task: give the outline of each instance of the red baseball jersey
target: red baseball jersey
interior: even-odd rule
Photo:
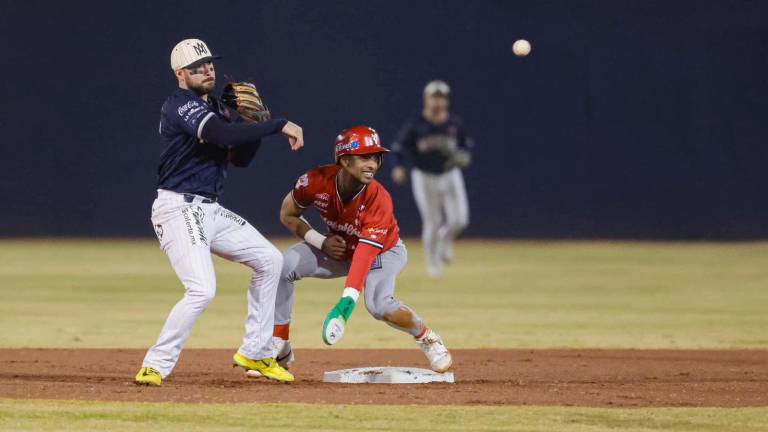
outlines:
[[[347,246],[347,259],[351,257],[359,241],[377,248],[384,252],[396,245],[399,239],[399,228],[395,218],[391,196],[381,184],[375,180],[366,186],[346,204],[342,203],[337,188],[336,177],[341,167],[337,165],[325,165],[309,171],[298,179],[292,193],[295,203],[302,208],[313,206],[327,225],[330,233],[337,234],[343,237]]]

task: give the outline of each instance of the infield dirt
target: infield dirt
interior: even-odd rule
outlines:
[[[453,350],[456,384],[396,385],[327,384],[322,382],[323,371],[366,366],[403,366],[426,367],[425,359],[418,350],[364,350],[316,349],[296,350],[297,359],[292,368],[297,380],[292,385],[247,378],[242,370],[230,367],[232,350],[184,350],[176,371],[158,388],[135,386],[132,381],[144,354],[143,350],[0,349],[0,398],[131,401],[204,402],[289,402],[343,404],[538,405],[641,407],[657,406],[725,407],[768,406],[768,350],[541,350],[495,349]]]

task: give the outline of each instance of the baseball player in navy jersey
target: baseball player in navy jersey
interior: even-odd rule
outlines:
[[[171,52],[171,67],[178,81],[179,89],[165,101],[161,109],[159,133],[163,147],[158,172],[158,193],[152,207],[151,219],[161,246],[185,289],[184,296],[172,309],[156,343],[149,349],[135,378],[135,383],[159,386],[174,368],[187,338],[196,320],[214,298],[217,289],[211,253],[248,266],[253,270],[247,296],[248,306],[243,342],[233,357],[234,364],[255,373],[249,374],[285,382],[294,381],[294,376],[274,361],[272,343],[275,297],[282,266],[282,254],[247,221],[219,204],[228,165],[247,167],[261,144],[262,138],[282,132],[288,139],[293,151],[303,146],[303,132],[299,126],[284,119],[272,119],[259,123],[248,123],[239,120],[237,112],[228,108],[210,94],[215,87],[216,77],[213,60],[217,59],[202,40],[188,39],[178,43]]]
[[[450,87],[443,81],[436,80],[428,83],[423,92],[423,110],[420,116],[404,125],[392,147],[396,165],[391,174],[396,184],[404,184],[407,178],[404,164],[409,161],[412,166],[411,179],[413,192],[422,220],[422,241],[426,256],[428,274],[432,277],[439,277],[445,264],[450,263],[453,258],[453,243],[470,221],[467,195],[461,170],[469,165],[471,160],[471,141],[466,135],[462,121],[449,112]]]

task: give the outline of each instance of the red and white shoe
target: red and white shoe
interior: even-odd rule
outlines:
[[[420,338],[416,339],[417,344],[427,358],[433,371],[441,373],[447,371],[452,365],[452,357],[439,335],[433,329],[428,329],[424,335]]]

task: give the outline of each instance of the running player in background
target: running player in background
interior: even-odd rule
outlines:
[[[393,182],[401,185],[406,182],[406,163],[412,164],[411,179],[413,192],[422,220],[422,241],[426,256],[428,274],[432,277],[440,277],[443,266],[453,260],[453,243],[469,223],[469,212],[467,195],[461,170],[469,166],[471,159],[471,139],[467,137],[461,120],[449,112],[450,87],[443,81],[436,80],[428,83],[423,92],[423,110],[420,116],[404,125],[392,147],[395,163],[392,173]]]
[[[337,137],[335,148],[335,164],[318,167],[299,177],[294,188],[284,199],[280,213],[281,221],[291,233],[305,240],[284,251],[283,268],[276,299],[274,336],[277,361],[286,367],[294,360],[289,340],[289,328],[294,300],[294,282],[307,277],[328,279],[346,276],[342,297],[327,316],[323,328],[323,341],[331,346],[340,340],[359,296],[363,294],[366,307],[373,317],[386,323],[396,329],[411,335],[424,353],[434,371],[443,372],[450,369],[452,358],[439,335],[428,327],[413,309],[398,300],[394,295],[396,278],[407,262],[407,251],[400,237],[391,197],[381,184],[373,178],[383,162],[383,154],[389,151],[381,146],[378,134],[370,127],[356,126],[345,130]],[[314,207],[328,227],[328,233],[324,235],[314,230],[301,215],[310,206]]]

